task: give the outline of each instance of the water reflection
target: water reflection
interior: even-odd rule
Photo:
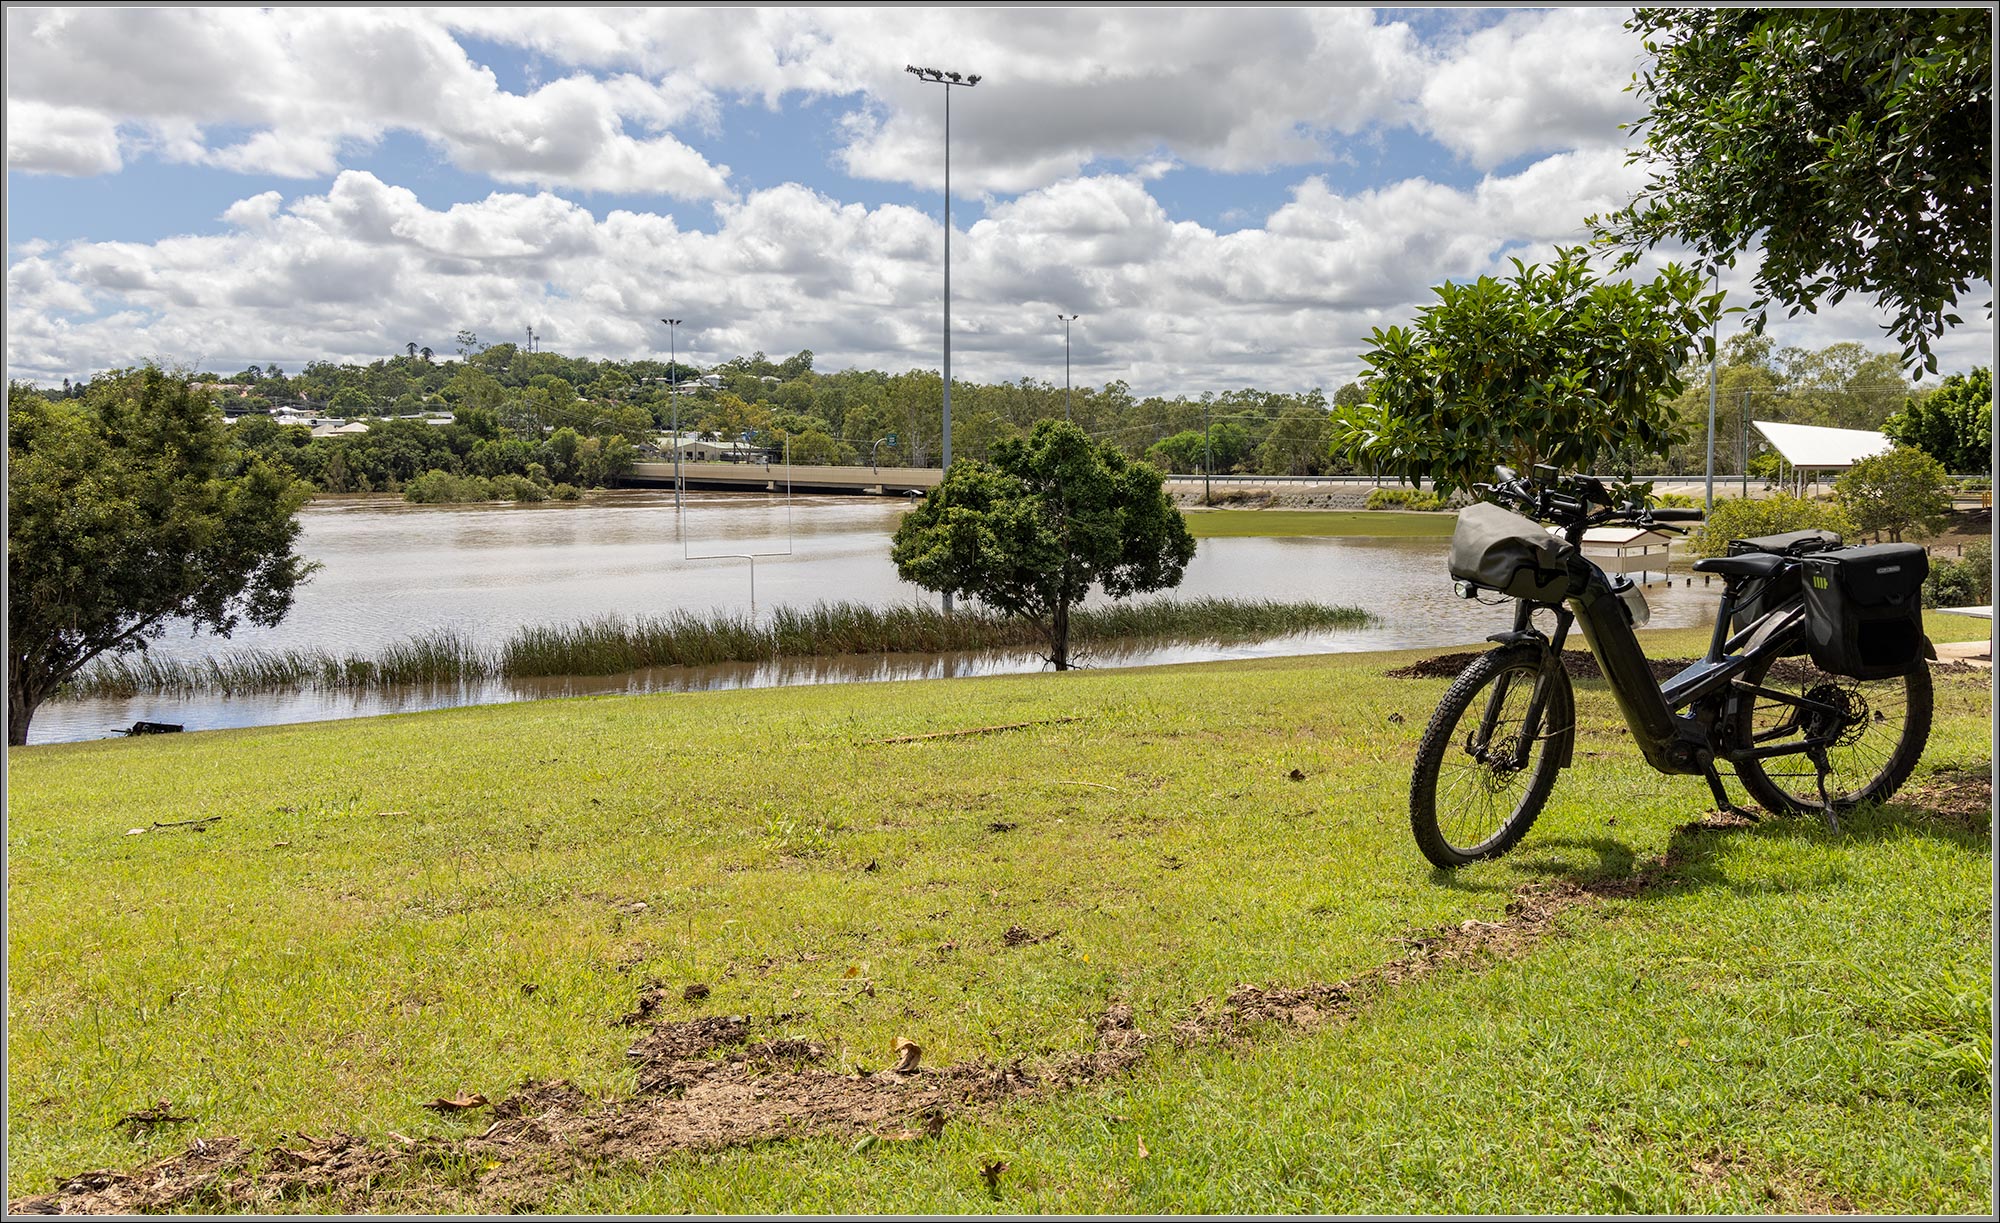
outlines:
[[[154,648],[179,657],[247,647],[367,654],[424,631],[450,627],[490,645],[526,625],[675,611],[745,610],[750,602],[745,562],[686,558],[724,550],[793,553],[756,562],[757,609],[835,599],[885,605],[935,598],[895,577],[887,541],[907,503],[877,498],[782,499],[728,494],[689,495],[683,538],[670,493],[624,491],[582,504],[423,508],[384,498],[316,502],[303,513],[302,552],[324,565],[280,627],[242,630],[231,641],[170,636]],[[1302,634],[1266,641],[1099,649],[1086,664],[1120,666],[1473,643],[1511,624],[1511,605],[1486,606],[1456,598],[1444,574],[1444,539],[1239,538],[1203,540],[1178,594],[1312,600],[1363,607],[1380,617],[1376,627]],[[32,743],[97,738],[143,719],[203,729],[331,719],[585,694],[706,690],[834,682],[863,682],[1035,671],[1046,665],[1033,651],[991,651],[950,655],[879,655],[658,670],[617,677],[510,680],[365,692],[310,692],[52,702],[41,707],[31,727]],[[1712,614],[1714,592],[1677,583],[1647,588],[1655,627],[1692,626]]]

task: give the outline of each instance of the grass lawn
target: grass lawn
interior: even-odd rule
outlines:
[[[1221,537],[1282,537],[1305,536],[1401,537],[1451,536],[1456,522],[1455,513],[1351,510],[1238,510],[1183,507],[1183,513],[1192,533],[1198,538]]]
[[[90,1169],[128,1170],[236,1135],[251,1144],[231,1190],[195,1187],[161,1202],[182,1210],[1105,1212],[1968,1212],[1991,1204],[1990,1080],[1965,1068],[1990,1020],[1989,674],[1940,671],[1936,729],[1906,799],[1847,817],[1837,835],[1810,821],[1698,830],[1705,788],[1646,770],[1601,683],[1580,683],[1577,758],[1530,837],[1509,857],[1450,875],[1432,872],[1411,843],[1404,806],[1414,745],[1446,681],[1388,679],[1382,672],[1433,650],[958,680],[573,700],[15,750],[8,755],[8,1197],[12,1202]],[[937,1135],[903,1142],[902,1123],[800,1111],[790,1128],[647,1149],[649,1111],[561,1150],[478,1144],[495,1111],[429,1112],[426,1101],[566,1079],[582,1112],[714,1098],[698,1073],[642,1094],[647,1068],[626,1053],[655,1023],[746,1015],[752,1040],[811,1042],[830,1090],[884,1080],[898,1038],[921,1045],[924,1083],[975,1084],[1019,1059],[1039,1087],[952,1109]],[[1325,992],[1320,1018],[1220,1023],[1232,989],[1366,980],[1375,987]],[[732,1088],[742,1109],[792,1081],[776,1069]],[[1655,656],[1698,653],[1701,633],[1651,633]],[[1129,1029],[1154,1038],[1108,1064],[1105,1041]],[[1933,616],[1933,636],[1978,636],[1986,625]],[[1556,895],[1574,902],[1524,926],[1519,908]],[[187,1121],[119,1124],[161,1100]]]

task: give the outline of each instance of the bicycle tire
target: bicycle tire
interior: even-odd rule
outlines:
[[[1859,699],[1859,720],[1827,753],[1834,767],[1828,778],[1828,796],[1835,813],[1864,803],[1888,801],[1910,777],[1927,743],[1933,715],[1933,686],[1928,664],[1921,660],[1906,674],[1885,680],[1861,681],[1822,672],[1806,657],[1769,659],[1746,672],[1745,679],[1754,686],[1800,693],[1840,691],[1844,700]],[[1804,754],[1763,760],[1737,761],[1736,773],[1751,797],[1770,813],[1784,815],[1825,815],[1827,804],[1820,801],[1816,770]],[[1740,743],[1749,747],[1760,725],[1760,716],[1781,723],[1789,706],[1752,695],[1750,709],[1739,719]]]
[[[1520,645],[1494,650],[1471,663],[1449,687],[1426,728],[1417,751],[1410,798],[1411,827],[1420,850],[1437,867],[1450,869],[1497,857],[1517,844],[1538,818],[1562,765],[1563,748],[1574,733],[1574,696],[1566,674],[1559,666],[1552,672],[1552,688],[1538,740],[1526,767],[1501,769],[1475,755],[1478,746],[1458,730],[1470,710],[1483,720],[1486,704],[1477,699],[1504,678],[1509,684],[1500,694],[1502,722],[1516,691],[1530,694],[1543,666],[1544,652],[1535,646]],[[1461,803],[1493,810],[1493,804],[1479,801],[1496,797],[1523,777],[1525,782],[1508,813],[1496,821],[1477,815],[1469,821],[1473,835],[1462,835]],[[1446,786],[1449,814],[1440,811],[1439,782],[1448,771],[1456,775]],[[1526,715],[1526,696],[1520,701],[1520,714]],[[1503,725],[1496,725],[1496,734],[1505,734]]]

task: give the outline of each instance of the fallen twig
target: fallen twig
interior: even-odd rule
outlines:
[[[164,822],[155,821],[151,828],[158,829],[181,827],[204,828],[220,821],[224,816],[218,815],[191,820]]]
[[[894,744],[957,737],[972,736],[1009,731],[1037,726],[1068,723],[1082,720],[1078,717],[1069,716],[1056,718],[1036,720],[914,735],[894,737],[867,741],[863,745]]]

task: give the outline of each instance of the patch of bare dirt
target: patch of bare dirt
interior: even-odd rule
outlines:
[[[378,1143],[343,1134],[256,1148],[241,1138],[198,1140],[182,1152],[131,1172],[95,1171],[65,1180],[52,1192],[9,1203],[10,1213],[132,1213],[173,1210],[249,1211],[302,1196],[348,1211],[507,1211],[539,1208],[553,1188],[593,1165],[655,1161],[669,1152],[706,1151],[810,1135],[857,1134],[871,1141],[922,1141],[937,1135],[952,1119],[986,1111],[1003,1101],[1039,1097],[1127,1072],[1156,1044],[1126,1002],[1114,1001],[1098,1019],[1092,1048],[1030,1063],[973,1061],[903,1071],[828,1070],[821,1045],[776,1035],[748,1044],[756,1024],[746,1016],[711,1016],[656,1024],[627,1051],[639,1070],[640,1094],[626,1100],[595,1101],[565,1082],[527,1083],[493,1107],[485,1130],[462,1138],[413,1140],[394,1135]],[[1674,869],[1670,858],[1625,879],[1586,886],[1572,883],[1532,884],[1519,889],[1500,922],[1471,920],[1408,937],[1405,955],[1349,980],[1328,983],[1240,985],[1220,1000],[1203,999],[1170,1032],[1174,1046],[1244,1042],[1271,1030],[1304,1031],[1347,1020],[1378,992],[1447,968],[1521,956],[1550,933],[1560,913],[1599,898],[1636,896]]]
[[[1990,829],[1992,816],[1992,789],[1990,769],[1940,771],[1904,789],[1897,797],[1897,801],[1921,807],[1935,816],[1946,825],[1978,831]]]
[[[1484,651],[1453,652],[1418,660],[1408,665],[1385,672],[1387,677],[1414,679],[1455,678],[1472,662],[1483,655]],[[1601,670],[1593,656],[1586,651],[1564,650],[1561,657],[1566,672],[1574,679],[1598,680],[1603,678]],[[1649,659],[1649,665],[1656,679],[1663,681],[1679,673],[1696,660],[1684,659]]]

